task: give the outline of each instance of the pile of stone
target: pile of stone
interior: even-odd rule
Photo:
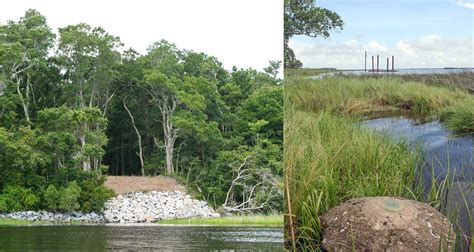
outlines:
[[[214,211],[207,203],[208,202],[193,199],[187,194],[178,191],[162,192],[152,191],[150,192],[132,192],[119,195],[106,202],[105,209],[103,213],[106,222],[119,223],[152,222],[162,219],[185,218],[200,218],[219,217],[219,214]]]
[[[20,212],[16,212],[5,214],[0,214],[0,218],[6,218],[26,220],[33,221],[40,221],[58,223],[104,223],[105,221],[103,215],[94,212],[88,213],[75,212],[67,213],[54,213],[46,211],[22,211]]]

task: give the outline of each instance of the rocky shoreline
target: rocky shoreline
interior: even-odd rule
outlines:
[[[105,223],[105,220],[103,214],[94,212],[88,213],[77,212],[65,213],[56,213],[40,210],[42,211],[25,211],[9,213],[0,214],[0,218],[8,218],[18,220],[26,220],[34,222],[40,222],[63,223]]]
[[[186,218],[206,218],[219,217],[220,215],[213,210],[212,207],[208,206],[207,202],[193,199],[187,194],[178,191],[162,192],[153,191],[149,192],[133,192],[118,195],[106,202],[104,211],[101,213],[83,213],[79,212],[63,213],[54,213],[46,211],[26,211],[0,214],[0,218],[22,219],[22,220],[58,223],[127,223],[154,222],[163,219]]]

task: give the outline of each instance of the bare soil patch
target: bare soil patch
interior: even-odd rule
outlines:
[[[435,209],[423,203],[396,197],[368,197],[350,200],[330,210],[321,216],[323,231],[323,247],[329,251],[348,251],[352,250],[359,251],[452,251],[454,247],[455,235],[450,223],[444,216]]]
[[[147,177],[133,176],[107,176],[107,179],[105,183],[105,186],[113,190],[117,194],[121,194],[129,192],[146,191],[157,191],[161,192],[170,191],[174,191],[187,192],[184,186],[180,184],[174,179],[170,177],[162,176]]]

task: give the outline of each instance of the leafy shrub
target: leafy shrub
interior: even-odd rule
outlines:
[[[8,212],[9,207],[8,206],[8,205],[5,199],[3,198],[5,197],[0,196],[0,212]]]
[[[37,197],[31,189],[27,189],[29,190],[25,196],[24,195],[23,201],[23,205],[24,205],[26,209],[32,209],[36,206],[39,201],[38,197]]]
[[[16,211],[31,210],[35,208],[39,202],[39,198],[31,189],[18,186],[7,186],[4,190],[2,195],[0,195],[0,212],[9,212]]]
[[[104,203],[109,199],[116,195],[112,190],[104,186],[105,179],[106,177],[96,173],[90,173],[86,174],[80,184],[82,189],[80,200],[81,204],[81,210],[85,212],[96,211],[101,211],[104,207]]]
[[[81,193],[81,189],[78,185],[76,181],[73,181],[69,183],[67,187],[62,190],[60,195],[58,208],[61,210],[68,211],[79,210],[80,206],[78,202],[78,198],[79,198]]]
[[[53,184],[50,184],[44,192],[44,201],[45,199],[47,209],[52,211],[56,211],[58,208],[59,201],[60,197],[60,193]]]

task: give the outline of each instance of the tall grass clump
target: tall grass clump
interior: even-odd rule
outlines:
[[[286,110],[285,123],[284,161],[286,175],[290,178],[288,185],[290,193],[290,205],[296,228],[296,241],[300,247],[317,249],[320,243],[321,231],[318,216],[333,207],[351,198],[369,196],[400,196],[411,198],[412,194],[411,189],[415,176],[414,165],[418,157],[411,152],[407,144],[400,142],[396,142],[386,136],[376,133],[357,125],[354,120],[326,112],[316,114],[294,110]]]
[[[465,99],[460,101],[453,105],[441,110],[440,115],[440,119],[448,129],[457,132],[469,133],[474,132],[474,96],[470,99]]]

